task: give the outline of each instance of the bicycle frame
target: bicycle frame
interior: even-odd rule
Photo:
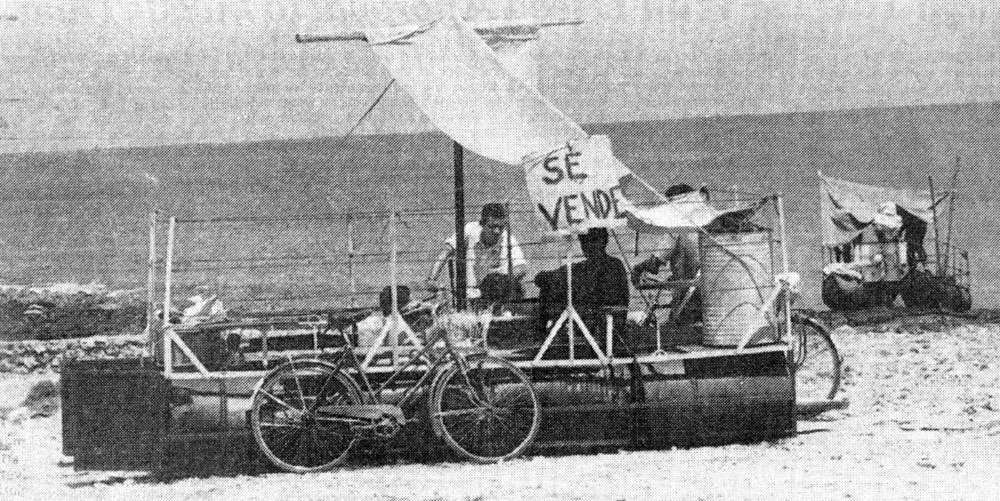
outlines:
[[[740,354],[761,328],[775,324],[780,320],[785,324],[780,335],[783,340],[790,330],[791,308],[790,310],[791,296],[800,281],[799,274],[791,272],[778,274],[775,278],[775,286],[770,294],[764,300],[755,318],[737,346],[736,352]]]
[[[446,331],[441,330],[435,337],[431,339],[421,348],[415,351],[413,355],[407,363],[393,370],[387,379],[376,387],[372,383],[354,348],[348,344],[335,363],[337,370],[352,369],[348,374],[356,381],[360,380],[365,399],[372,403],[382,403],[382,393],[412,368],[416,368],[421,364],[425,364],[427,368],[418,380],[407,388],[399,402],[395,405],[401,408],[405,408],[426,384],[433,381],[433,377],[441,373],[439,369],[450,361],[459,365],[464,375],[467,369],[465,359],[462,355],[458,354]],[[435,350],[439,340],[444,342],[444,352],[438,357],[431,357],[431,351]],[[346,335],[342,334],[346,342]]]

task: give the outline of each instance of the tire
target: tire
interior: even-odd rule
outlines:
[[[539,428],[541,419],[541,407],[536,393],[528,377],[518,368],[506,360],[488,355],[469,357],[465,373],[459,363],[449,366],[436,381],[429,400],[430,416],[434,430],[448,445],[464,458],[478,463],[493,463],[513,458],[523,453],[533,442]]]
[[[971,308],[971,295],[969,289],[958,284],[954,277],[945,278],[941,286],[941,302],[940,306],[944,309],[961,313],[966,312]]]
[[[795,375],[795,383],[796,399],[801,402],[835,398],[840,387],[842,359],[827,329],[816,320],[799,314],[792,314],[792,330],[790,338],[792,345],[792,364]]]
[[[274,369],[265,376],[254,393],[250,418],[252,431],[259,450],[275,466],[285,471],[299,473],[327,471],[343,463],[357,439],[350,423],[330,417],[324,417],[315,407],[332,404],[349,405],[362,403],[360,391],[352,378],[335,366],[319,360],[299,360],[286,363]]]
[[[866,308],[869,304],[868,294],[864,285],[861,281],[841,277],[831,274],[824,277],[821,289],[821,294],[824,304],[832,310],[839,311],[848,311]]]
[[[901,293],[905,306],[912,308],[923,309],[930,309],[939,307],[942,293],[938,278],[928,271],[914,270],[908,274],[903,280]]]

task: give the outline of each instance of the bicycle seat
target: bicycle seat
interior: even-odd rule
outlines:
[[[364,308],[352,308],[343,310],[331,311],[327,313],[327,325],[329,329],[339,331],[356,324],[373,313],[379,308],[367,307]]]

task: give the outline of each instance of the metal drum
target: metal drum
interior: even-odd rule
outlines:
[[[772,246],[771,233],[767,230],[746,233],[702,234],[700,240],[702,263],[703,331],[703,344],[710,346],[736,346],[751,327],[754,317],[773,288]]]

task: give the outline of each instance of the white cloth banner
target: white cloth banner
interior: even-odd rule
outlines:
[[[546,229],[552,232],[564,233],[584,230],[594,227],[617,227],[627,223],[625,211],[634,208],[623,192],[622,181],[633,174],[613,156],[609,139],[605,136],[592,136],[585,139],[571,141],[559,149],[524,164],[529,193],[537,214],[546,224]]]

